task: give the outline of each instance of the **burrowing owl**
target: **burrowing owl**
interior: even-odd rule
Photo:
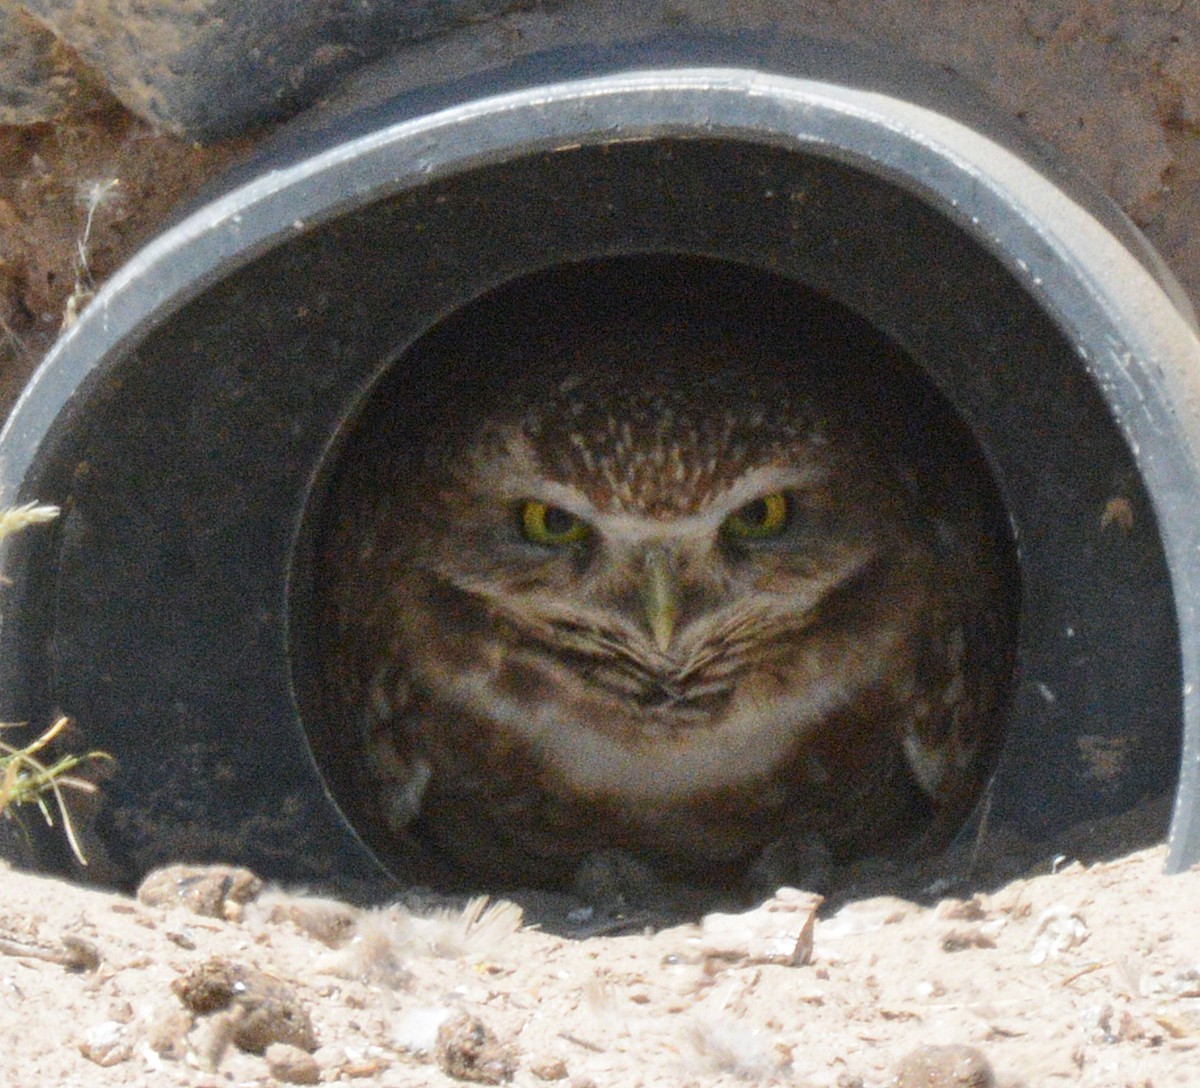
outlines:
[[[875,849],[919,831],[943,833],[962,818],[991,762],[1008,670],[1002,547],[977,520],[975,500],[949,499],[890,429],[905,418],[862,408],[875,394],[771,349],[666,328],[644,336],[599,337],[577,345],[556,366],[513,373],[502,391],[456,384],[412,426],[420,438],[384,452],[367,508],[347,513],[331,535],[330,626],[345,658],[337,673],[348,742],[364,746],[362,795],[387,837],[433,854],[475,879],[554,884],[598,849],[624,850],[676,878],[722,882],[786,837],[818,836],[835,855]]]

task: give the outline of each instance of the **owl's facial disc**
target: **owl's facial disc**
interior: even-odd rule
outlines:
[[[672,484],[669,458],[656,484],[652,464],[640,465],[637,487],[626,488],[613,465],[597,459],[593,473],[572,473],[547,459],[521,430],[501,425],[478,438],[451,467],[441,486],[414,496],[431,521],[441,521],[444,529],[415,541],[434,580],[470,600],[471,630],[490,647],[488,690],[553,687],[596,705],[586,716],[614,715],[636,732],[715,725],[732,703],[753,702],[805,640],[830,596],[873,562],[881,542],[871,527],[880,504],[871,500],[844,502],[846,491],[862,492],[866,472],[847,473],[825,437],[798,431],[766,445],[759,460],[739,453],[738,472],[705,476],[700,487]],[[707,450],[700,449],[693,464],[706,465]]]
[[[828,473],[810,463],[752,470],[699,508],[682,514],[660,510],[651,513],[622,505],[602,507],[573,485],[508,470],[500,496],[486,488],[477,495],[485,550],[494,559],[483,576],[475,555],[450,551],[440,562],[443,576],[486,606],[491,616],[517,639],[515,653],[531,667],[555,676],[567,671],[597,695],[626,705],[633,716],[698,724],[721,712],[745,675],[787,653],[786,644],[807,627],[823,599],[870,560],[875,548],[851,529],[832,523],[823,505]]]
[[[745,558],[757,547],[784,541],[791,524],[795,501],[788,490],[771,490],[726,512],[731,503],[721,503],[701,518],[607,517],[592,509],[582,496],[571,496],[572,506],[586,510],[586,515],[536,499],[528,499],[519,504],[516,521],[522,538],[551,557],[555,553],[570,553],[573,571],[584,577],[589,565],[607,566],[609,576],[624,567],[620,580],[634,579],[643,622],[661,655],[672,657],[674,638],[683,603],[693,583],[706,581],[695,574],[706,569],[709,582],[720,559],[713,554],[718,544],[728,565]],[[727,589],[729,577],[715,579],[714,591]],[[613,604],[620,607],[620,594]],[[603,571],[595,581],[604,581]]]

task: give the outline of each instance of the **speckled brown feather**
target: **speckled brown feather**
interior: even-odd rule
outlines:
[[[598,509],[643,514],[652,517],[681,516],[702,511],[749,469],[787,456],[789,450],[806,443],[816,446],[823,442],[822,422],[794,401],[773,399],[752,385],[740,389],[738,411],[713,410],[731,395],[726,381],[660,369],[651,379],[652,384],[633,390],[618,387],[619,376],[605,375],[587,380],[574,375],[529,410],[521,421],[546,475],[578,485]]]

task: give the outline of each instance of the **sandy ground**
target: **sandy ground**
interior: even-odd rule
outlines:
[[[764,1084],[931,1088],[1069,1084],[1118,1088],[1200,1084],[1200,872],[1165,877],[1160,846],[1086,868],[1076,862],[971,898],[922,907],[898,898],[867,898],[813,919],[813,896],[787,890],[748,915],[629,935],[567,939],[524,927],[511,904],[425,917],[395,906],[367,911],[258,886],[248,874],[225,870],[167,872],[143,887],[137,900],[13,871],[4,872],[0,924],[0,1081],[9,1086],[273,1084],[351,1080],[387,1086],[480,1083],[652,1086]]]

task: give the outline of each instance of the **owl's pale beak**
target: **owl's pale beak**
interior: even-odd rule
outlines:
[[[671,644],[678,611],[678,596],[676,582],[670,558],[662,549],[652,548],[645,554],[644,580],[642,587],[642,601],[648,623],[660,652],[666,653]]]

